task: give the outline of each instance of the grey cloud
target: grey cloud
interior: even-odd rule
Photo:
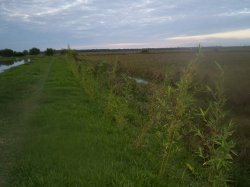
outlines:
[[[123,44],[126,46],[135,46],[148,45],[157,46],[157,42],[161,45],[169,45],[163,42],[165,37],[175,37],[181,35],[198,35],[244,29],[250,28],[249,20],[250,12],[250,2],[247,0],[219,0],[202,1],[198,0],[118,0],[114,1],[100,0],[2,0],[0,3],[0,23],[6,27],[0,29],[0,39],[2,42],[0,48],[7,46],[19,48],[29,47],[30,44],[26,44],[25,41],[37,41],[37,36],[42,41],[40,47],[47,47],[51,42],[51,47],[56,46],[59,42],[62,46],[71,43],[77,46],[96,46],[119,47]],[[23,33],[23,40],[18,40],[19,42],[12,41],[17,32]],[[9,37],[3,36],[8,34]]]
[[[248,8],[242,8],[244,9],[237,10],[233,10],[225,12],[218,14],[218,16],[230,16],[228,17],[237,16],[250,16],[250,9]]]

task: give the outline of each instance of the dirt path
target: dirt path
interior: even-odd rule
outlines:
[[[37,68],[34,68],[35,64],[30,64],[26,67],[19,67],[24,69],[23,71],[19,71],[16,69],[12,71],[13,76],[17,76],[17,80],[13,79],[8,83],[15,85],[24,83],[24,87],[19,90],[15,92],[14,88],[9,87],[5,86],[4,88],[11,93],[10,100],[6,102],[5,107],[6,105],[7,114],[0,117],[2,117],[0,120],[0,182],[0,186],[3,187],[7,185],[7,182],[10,171],[14,166],[15,161],[19,151],[22,149],[22,139],[26,134],[27,125],[30,121],[34,112],[39,107],[37,102],[40,96],[50,71],[52,63],[52,59]],[[2,102],[5,103],[3,94],[4,93],[0,92],[0,101],[4,101]],[[6,80],[4,76],[0,81],[10,81]],[[34,80],[31,84],[29,78],[33,78]],[[23,78],[28,75],[30,75],[27,79]],[[32,73],[34,76],[30,76]],[[6,72],[7,74],[10,72]]]
[[[0,115],[9,123],[4,132],[0,130],[0,136],[4,135],[8,140],[1,149],[5,150],[5,153],[0,153],[0,172],[2,175],[2,182],[0,186],[101,186],[131,186],[131,167],[127,166],[134,166],[134,159],[129,158],[132,150],[129,142],[131,141],[130,131],[125,132],[115,126],[111,118],[105,115],[101,107],[104,103],[95,102],[84,90],[79,81],[74,75],[70,68],[72,61],[64,57],[52,57],[52,66],[47,57],[43,57],[40,62],[23,68],[26,72],[21,73],[17,71],[12,75],[0,77],[0,87],[7,91],[0,91],[0,98],[4,102],[0,103]],[[145,178],[144,172],[137,178],[142,169],[136,167],[137,171],[135,174],[137,182]],[[8,80],[8,84],[2,85]],[[8,105],[10,109],[4,109]]]

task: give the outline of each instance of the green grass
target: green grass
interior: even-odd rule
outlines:
[[[35,101],[38,96],[40,88],[42,87],[42,82],[43,78],[48,66],[48,62],[42,62],[40,61],[35,64],[26,64],[22,66],[15,68],[9,70],[4,73],[0,74],[0,112],[0,155],[0,186],[6,184],[6,179],[8,175],[11,168],[15,165],[15,161],[21,149],[22,141],[25,136],[26,130],[26,124],[27,124],[36,104]]]
[[[158,176],[163,150],[159,129],[155,128],[145,135],[144,143],[141,148],[136,148],[136,140],[147,117],[143,120],[137,119],[128,120],[136,115],[130,107],[128,116],[123,116],[128,121],[123,127],[119,127],[111,116],[105,112],[105,95],[108,90],[97,90],[97,96],[91,96],[85,89],[92,84],[83,86],[85,82],[72,71],[73,59],[60,56],[55,57],[44,57],[36,58],[30,63],[8,70],[0,75],[0,186],[138,186],[182,186],[186,183],[188,187],[195,184],[195,179],[186,166],[186,161],[191,159],[185,154],[176,154],[169,163],[171,170],[161,177]],[[129,54],[117,56],[107,54],[108,60],[102,55],[83,56],[85,60],[95,63],[102,59],[113,62],[120,60],[122,71],[137,76],[151,79],[169,68],[171,71],[178,72],[194,54],[183,53],[183,54],[175,53],[171,54]],[[238,122],[242,121],[237,132],[239,143],[246,141],[245,148],[249,144],[248,133],[243,129],[248,129],[249,118],[247,116],[248,96],[237,83],[240,78],[246,87],[249,83],[247,76],[249,71],[248,54],[242,57],[237,55],[227,64],[223,61],[222,65],[225,70],[227,93],[231,93],[229,107],[235,106],[239,108],[245,100],[245,108],[236,113],[237,109],[232,111],[233,115]],[[235,170],[244,174],[236,174],[237,186],[243,186],[247,184],[247,171],[241,166]],[[218,53],[211,57],[208,55],[206,61],[216,58],[230,59],[225,54]],[[247,152],[241,152],[238,163],[248,163]],[[209,75],[213,75],[213,69],[209,66],[204,68]],[[234,66],[233,62],[237,58],[243,67]],[[105,76],[97,75],[97,80],[105,82]],[[242,93],[245,97],[241,96],[238,100],[235,93]],[[238,85],[236,91],[232,92],[234,85]],[[185,174],[185,182],[179,179]],[[145,90],[137,90],[139,94]],[[84,63],[79,60],[76,64]],[[238,104],[233,102],[241,100]],[[140,103],[132,103],[140,106]],[[132,120],[137,120],[135,124]]]
[[[120,130],[108,117],[106,117],[98,104],[89,99],[69,69],[69,64],[62,58],[44,58],[31,63],[11,70],[5,73],[0,75],[1,90],[0,94],[1,104],[1,119],[0,124],[1,128],[0,135],[1,139],[7,139],[12,142],[2,142],[0,160],[2,185],[11,186],[153,186],[158,186],[167,182],[157,178],[158,167],[154,165],[157,163],[157,158],[153,158],[150,152],[143,154],[135,150],[133,145],[135,132],[133,128]],[[7,160],[12,163],[7,165]]]

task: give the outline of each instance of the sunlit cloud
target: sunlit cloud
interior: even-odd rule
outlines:
[[[52,0],[54,1],[48,0],[31,0],[29,1],[25,0],[21,0],[20,2],[20,6],[17,6],[17,2],[13,1],[4,1],[0,3],[0,11],[1,9],[0,16],[1,14],[7,18],[18,19],[18,20],[29,21],[32,19],[45,17],[57,15],[63,13],[81,5],[87,4],[90,0],[75,0],[71,1],[59,0]],[[34,19],[33,22],[35,22]]]
[[[119,49],[136,48],[143,48],[151,45],[149,44],[151,43],[113,43],[109,44],[105,44],[89,45],[73,45],[72,47],[76,49]]]
[[[141,48],[149,44],[147,43],[116,43],[112,44],[107,44],[106,47],[115,48]]]
[[[74,1],[70,2],[72,3],[67,3],[57,8],[47,8],[47,10],[39,12],[34,14],[34,16],[39,16],[50,15],[54,15],[70,9],[74,7],[78,6],[82,4],[84,4],[88,2],[87,0],[78,0]]]
[[[242,28],[250,28],[249,20],[250,14],[250,1],[242,0],[225,2],[225,1],[212,0],[208,1],[192,0],[119,0],[112,1],[101,0],[0,0],[0,49],[5,47],[22,49],[32,47],[32,40],[37,47],[45,48],[49,47],[66,46],[69,42],[71,45],[95,48],[119,48],[164,47],[195,45],[194,42],[205,41],[213,41],[222,44],[240,44],[242,38],[248,38],[249,29],[242,30]],[[38,37],[42,42],[36,42]],[[245,43],[250,44],[249,38]],[[200,33],[198,36],[194,33]]]
[[[218,16],[229,16],[227,17],[236,16],[250,16],[250,9],[249,8],[245,8],[243,9],[237,10],[225,12],[218,14]]]
[[[239,30],[226,32],[222,32],[209,34],[199,35],[185,36],[181,36],[166,38],[166,40],[187,40],[202,41],[210,39],[250,39],[250,29],[245,29],[243,30]]]

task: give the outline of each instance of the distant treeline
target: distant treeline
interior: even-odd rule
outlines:
[[[103,53],[156,53],[177,52],[198,52],[199,47],[178,47],[174,48],[148,48],[128,49],[81,49],[75,50],[73,51],[78,52]],[[0,56],[5,57],[19,57],[29,55],[35,55],[44,54],[50,56],[56,54],[63,54],[68,50],[66,49],[61,49],[57,50],[50,48],[48,48],[44,51],[42,51],[38,48],[34,47],[28,50],[23,50],[22,52],[18,52],[11,49],[4,49],[0,50]],[[202,47],[203,52],[220,52],[224,51],[231,52],[236,52],[243,51],[250,52],[250,46],[232,46],[226,47],[218,46],[215,46],[211,47]]]
[[[199,48],[200,47],[177,47],[173,48],[147,48],[129,49],[89,49],[75,50],[78,52],[95,52],[112,53],[116,52],[121,53],[132,53],[130,52],[139,53],[137,52],[146,53],[156,53],[175,52],[198,52]],[[209,52],[209,51],[213,52],[228,51],[232,52],[243,51],[249,51],[250,53],[250,46],[230,46],[226,47],[220,46],[213,46],[209,47],[202,47],[202,50],[205,51]]]
[[[50,56],[54,55],[56,52],[57,51],[51,48],[47,48],[45,51],[41,52],[42,51],[38,48],[34,47],[28,50],[23,50],[22,52],[18,51],[15,51],[11,49],[6,49],[8,48],[0,50],[0,56],[5,57],[20,57],[28,55],[35,55],[44,54]]]

